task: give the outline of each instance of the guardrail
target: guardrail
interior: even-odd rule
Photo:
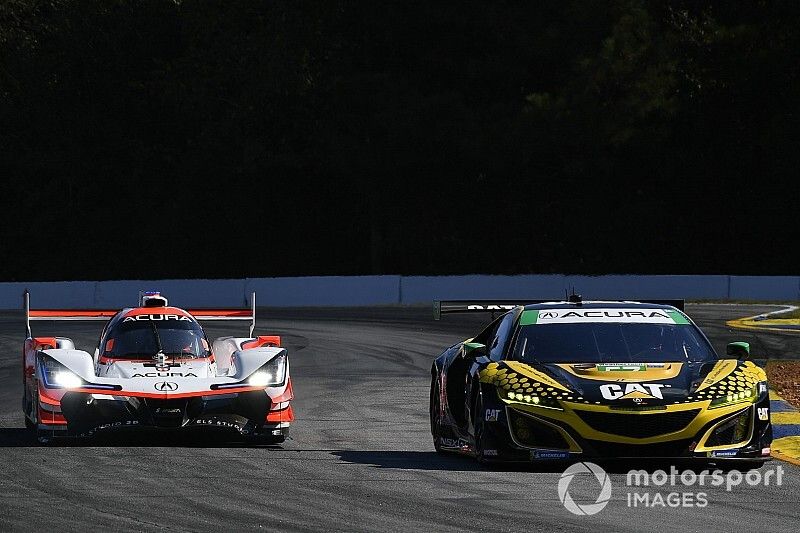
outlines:
[[[0,282],[0,309],[20,309],[23,289],[31,290],[33,307],[116,308],[135,305],[139,290],[160,290],[176,305],[187,307],[247,307],[250,292],[257,291],[259,305],[280,307],[299,306],[357,306],[430,303],[433,299],[525,298],[546,298],[561,299],[573,287],[586,298],[652,298],[667,299],[678,298],[723,301],[729,300],[800,301],[800,276],[664,275],[626,275],[580,276],[555,274],[506,276],[492,275],[433,276],[334,276],[230,279],[83,281],[65,282]]]

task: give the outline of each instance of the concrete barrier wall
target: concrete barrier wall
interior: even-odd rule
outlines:
[[[243,307],[248,306],[251,292],[256,291],[259,306],[353,306],[430,303],[433,299],[474,299],[505,298],[560,299],[573,287],[586,298],[632,299],[641,298],[679,298],[722,301],[741,300],[800,301],[800,276],[656,275],[619,275],[597,276],[537,275],[504,276],[488,275],[442,276],[387,276],[263,278],[212,280],[145,280],[58,282],[18,282],[0,283],[0,309],[20,309],[23,289],[30,289],[32,308],[117,308],[136,305],[139,290],[159,290],[176,305],[184,307]]]

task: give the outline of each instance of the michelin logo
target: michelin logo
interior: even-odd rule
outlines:
[[[533,450],[531,453],[531,458],[535,460],[559,460],[568,459],[570,455],[568,451],[552,450]]]

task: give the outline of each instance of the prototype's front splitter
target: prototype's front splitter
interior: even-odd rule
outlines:
[[[60,403],[62,419],[56,424],[49,424],[47,419],[41,419],[37,429],[41,441],[60,436],[77,437],[88,437],[117,431],[170,431],[183,432],[192,431],[211,433],[224,432],[250,439],[279,442],[285,439],[294,416],[289,402],[273,403],[266,391],[258,390],[231,394],[169,399],[157,399],[133,396],[116,396],[69,392],[65,394]]]

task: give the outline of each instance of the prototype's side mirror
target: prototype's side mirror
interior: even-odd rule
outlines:
[[[474,358],[479,356],[486,355],[487,351],[486,346],[480,343],[469,342],[464,344],[464,353],[463,351],[465,357],[470,357]]]
[[[750,344],[747,342],[740,341],[738,342],[732,342],[727,344],[726,354],[729,356],[735,357],[736,359],[747,360],[751,358],[750,349]]]

